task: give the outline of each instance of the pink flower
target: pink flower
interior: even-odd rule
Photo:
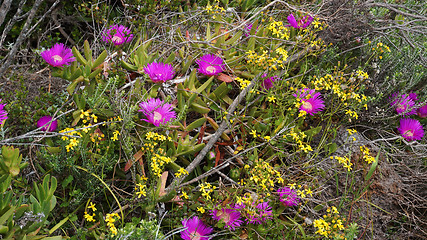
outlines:
[[[213,230],[212,228],[207,226],[196,216],[192,218],[188,219],[184,219],[182,222],[183,226],[187,228],[187,229],[181,232],[181,238],[185,240],[208,240],[210,239],[209,234],[211,234]]]
[[[416,93],[412,93],[412,92],[408,94],[409,98],[413,101],[414,101],[414,102],[418,100],[417,95]]]
[[[149,64],[144,68],[143,69],[145,73],[149,75],[150,79],[155,83],[160,82],[165,82],[172,79],[174,77],[175,73],[175,72],[172,65],[163,63],[158,63],[154,62],[150,64]]]
[[[60,43],[56,43],[51,49],[46,50],[41,53],[42,58],[50,65],[54,67],[62,67],[65,65],[70,65],[70,63],[76,60],[73,55],[71,49],[66,47],[64,44]]]
[[[261,85],[264,89],[268,90],[274,86],[273,82],[274,83],[277,79],[278,80],[277,76],[272,76],[274,77],[265,78],[262,83]],[[264,74],[263,77],[266,77]]]
[[[425,105],[420,107],[420,108],[417,109],[417,112],[418,116],[422,118],[426,118],[427,116],[427,102]]]
[[[401,119],[400,122],[400,126],[398,130],[403,137],[407,140],[410,141],[417,140],[421,140],[424,135],[424,131],[422,126],[420,122],[419,121],[414,119],[407,118],[405,119]]]
[[[269,219],[273,218],[272,217],[272,209],[268,204],[268,202],[262,202],[257,205],[254,210],[254,213],[247,216],[247,222],[250,223],[257,224],[261,224]]]
[[[243,32],[246,37],[250,36],[250,34],[253,24],[249,23],[245,25],[244,30]],[[258,29],[258,26],[256,30],[255,31],[255,35]]]
[[[222,72],[225,68],[224,62],[223,59],[215,55],[211,54],[206,54],[198,59],[196,62],[199,66],[199,72],[205,75],[210,76],[216,75]]]
[[[4,110],[4,106],[7,104],[0,104],[0,125],[4,124],[6,120],[7,119],[8,119],[6,110]],[[3,99],[0,99],[0,103],[2,100]]]
[[[227,227],[230,229],[235,230],[235,227],[240,227],[243,222],[240,218],[241,217],[241,213],[232,208],[231,209],[227,208],[223,208],[220,210],[212,210],[211,214],[215,220],[219,221],[223,221],[225,223],[225,227]]]
[[[298,203],[300,199],[299,198],[297,194],[295,189],[291,189],[288,187],[283,187],[278,190],[278,193],[280,197],[280,201],[281,201],[283,205],[290,207],[291,206],[297,206]]]
[[[130,29],[122,25],[113,25],[109,27],[111,28],[105,30],[102,36],[103,41],[107,42],[108,43],[114,43],[114,45],[121,45],[125,43],[129,43],[133,38],[133,33],[132,35]]]
[[[298,20],[297,21],[293,14],[289,14],[291,15],[288,15],[287,20],[291,24],[286,26],[291,26],[297,29],[304,28],[308,27],[311,23],[313,20],[313,18],[311,16],[307,15],[303,17],[302,17]]]
[[[300,107],[300,111],[304,111],[308,114],[312,115],[323,110],[325,106],[324,102],[321,98],[321,94],[315,91],[314,89],[305,88],[303,89],[298,90],[296,94],[293,94],[294,97],[299,98],[301,103],[302,103]]]
[[[140,119],[142,120],[153,124],[156,126],[164,125],[168,122],[175,118],[176,118],[176,114],[171,104],[166,103],[165,104],[163,100],[150,98],[145,102],[140,103],[139,105],[141,109],[137,111],[144,113],[147,118],[148,119]]]
[[[391,101],[391,106],[395,107],[395,109],[398,114],[407,115],[412,115],[416,114],[416,109],[412,109],[411,111],[407,112],[410,109],[415,105],[414,99],[414,95],[411,96],[407,94],[403,94],[401,95],[397,92],[393,94],[391,98],[392,102]],[[416,100],[416,96],[415,94],[415,98]]]
[[[52,132],[56,130],[58,125],[58,124],[57,120],[52,120],[54,119],[50,116],[44,116],[40,118],[37,123],[37,128],[43,127],[41,129],[41,131],[45,131]]]

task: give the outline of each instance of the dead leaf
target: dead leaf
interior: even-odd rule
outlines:
[[[217,77],[218,80],[225,82],[232,82],[233,80],[230,76],[223,73],[220,73]]]
[[[168,176],[168,171],[167,171],[163,172],[163,173],[160,179],[161,181],[161,185],[160,189],[159,194],[160,197],[166,194],[165,190],[167,178]]]

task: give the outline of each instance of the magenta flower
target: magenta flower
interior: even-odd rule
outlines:
[[[421,140],[424,135],[424,131],[422,126],[420,122],[419,121],[414,119],[407,118],[405,119],[401,119],[400,122],[400,126],[398,130],[403,137],[407,140],[410,141],[417,140]]]
[[[161,82],[165,82],[172,79],[174,77],[175,73],[173,66],[169,64],[152,62],[154,63],[149,64],[145,67],[143,69],[145,73],[149,75],[150,79],[155,83]]]
[[[46,50],[41,53],[42,58],[50,65],[54,67],[62,67],[65,65],[70,65],[70,63],[76,60],[73,55],[71,49],[66,47],[64,44],[60,43],[56,43],[51,49]]]
[[[7,118],[8,118],[7,115],[8,114],[6,110],[4,110],[4,106],[7,104],[2,104],[0,103],[0,125],[4,124]],[[2,99],[0,99],[0,101],[1,103]]]
[[[183,226],[187,228],[187,229],[181,232],[181,238],[185,240],[208,240],[210,239],[209,234],[211,234],[213,230],[213,228],[206,226],[197,216],[193,216],[195,217],[188,219],[184,219],[182,222]]]
[[[254,212],[253,214],[248,215],[247,220],[248,223],[259,224],[261,224],[269,219],[273,218],[272,217],[272,209],[268,204],[268,202],[264,202],[260,203],[255,207]]]
[[[132,35],[130,29],[122,25],[113,25],[109,27],[111,28],[105,30],[102,36],[103,41],[107,42],[108,43],[114,43],[114,45],[121,45],[125,43],[129,43],[133,38],[133,33]]]
[[[251,32],[253,24],[249,23],[245,25],[244,30],[243,32],[246,37],[250,36],[250,32]],[[256,30],[255,31],[255,35],[258,29],[258,26]]]
[[[142,120],[153,124],[156,126],[164,125],[168,122],[175,118],[176,118],[176,114],[171,104],[167,103],[166,104],[163,100],[150,98],[145,102],[140,103],[139,105],[141,109],[137,111],[144,113],[147,118],[148,119],[140,119]]]
[[[412,93],[412,92],[408,94],[409,98],[413,101],[416,102],[418,100],[417,95],[416,93]]]
[[[240,227],[243,222],[240,218],[241,217],[241,213],[232,208],[231,209],[227,208],[223,208],[220,210],[216,210],[211,211],[211,214],[214,219],[218,221],[222,221],[225,223],[225,227],[226,227],[233,230],[234,231],[236,227]]]
[[[205,75],[210,76],[216,75],[220,73],[224,70],[225,70],[225,67],[223,59],[215,55],[211,54],[206,54],[198,59],[196,62],[199,66],[199,72]]]
[[[401,95],[397,92],[393,94],[391,98],[392,102],[391,101],[391,106],[395,107],[396,112],[399,114],[408,115],[408,116],[411,115],[416,114],[416,109],[412,109],[411,111],[407,112],[410,109],[415,105],[414,99],[414,95],[411,96],[407,94],[403,94]],[[416,100],[416,96],[415,94],[415,98]]]
[[[52,132],[56,130],[58,125],[58,124],[57,120],[52,120],[54,119],[50,116],[44,116],[40,118],[37,123],[37,128],[43,127],[40,129],[43,131],[45,131]]]
[[[420,108],[417,109],[417,112],[418,116],[422,118],[426,118],[427,116],[427,102],[425,105],[420,107]]]
[[[300,199],[297,194],[295,189],[291,189],[288,187],[283,187],[278,190],[278,193],[280,197],[280,201],[281,201],[283,205],[290,207],[293,206],[297,206],[298,203]]]
[[[265,78],[262,83],[261,85],[264,89],[268,90],[273,87],[274,87],[274,83],[277,79],[278,80],[277,76],[272,76],[274,77]],[[266,77],[264,74],[263,77]]]
[[[320,93],[315,91],[314,89],[305,88],[303,89],[298,90],[296,94],[293,94],[293,96],[299,99],[300,99],[301,104],[302,103],[300,107],[300,111],[304,111],[308,114],[312,115],[323,110],[325,106]]]
[[[297,29],[304,28],[308,27],[311,23],[313,20],[313,18],[311,16],[307,15],[303,17],[302,17],[298,20],[297,21],[293,14],[289,14],[291,15],[288,15],[287,20],[291,24],[286,26],[291,26]]]

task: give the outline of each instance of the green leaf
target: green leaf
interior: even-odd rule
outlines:
[[[365,177],[365,181],[369,180],[371,178],[377,167],[378,163],[379,156],[381,151],[378,151],[377,156],[376,156],[374,161],[371,166],[369,172],[368,170],[368,174]]]
[[[311,128],[311,129],[304,132],[308,137],[312,137],[319,133],[321,131],[322,127],[323,126],[319,126],[315,128]]]
[[[103,69],[99,68],[97,69],[91,73],[88,77],[89,79],[93,79],[95,77],[103,71]]]
[[[175,58],[175,54],[173,51],[164,62],[165,63],[171,63]]]
[[[121,62],[121,66],[126,69],[130,71],[137,71],[138,69],[138,67],[126,62],[122,60]]]
[[[211,39],[211,34],[210,25],[208,22],[206,32],[206,40],[208,43]]]
[[[89,43],[86,39],[84,42],[84,51],[85,57],[87,60],[87,62],[91,63],[92,61],[92,49],[91,51]]]
[[[16,206],[11,206],[11,208],[3,214],[0,218],[0,225],[3,225],[8,220],[10,216],[12,216],[15,210]]]
[[[108,55],[106,50],[104,50],[98,57],[94,62],[92,68],[96,68],[102,64],[107,56]]]
[[[192,130],[201,126],[206,122],[206,118],[200,118],[194,121],[186,127],[185,131],[192,131]]]
[[[237,32],[234,36],[229,39],[225,41],[225,44],[230,45],[234,44],[236,41],[240,39],[243,33],[241,32]]]
[[[206,107],[203,106],[194,102],[192,102],[190,106],[191,106],[191,109],[197,112],[202,114],[206,114],[210,112],[210,108]]]
[[[197,93],[200,93],[206,89],[212,82],[214,78],[214,76],[211,76],[207,81],[196,90]]]
[[[78,48],[74,47],[72,49],[73,54],[77,61],[83,65],[86,65],[87,64],[87,60],[83,57],[77,49]]]

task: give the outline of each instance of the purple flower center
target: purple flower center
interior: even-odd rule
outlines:
[[[313,107],[311,103],[307,101],[304,101],[302,105],[303,105],[303,108],[309,111],[312,111]]]
[[[56,55],[52,56],[52,57],[56,64],[57,63],[64,61],[63,60],[63,58],[62,57],[58,55]]]
[[[214,74],[216,70],[216,68],[212,66],[208,66],[206,69],[207,72],[211,74]]]
[[[200,240],[202,236],[201,234],[196,231],[192,232],[194,233],[190,233],[191,240]]]
[[[162,116],[159,112],[155,111],[154,110],[154,114],[153,119],[156,121],[158,121],[162,119]]]
[[[119,36],[115,35],[112,39],[113,42],[118,43],[120,43],[124,40]]]
[[[404,105],[401,103],[400,102],[397,106],[396,110],[399,111],[404,111],[405,109],[405,105]]]
[[[413,130],[408,130],[404,132],[404,135],[408,137],[410,137],[414,136],[413,132],[411,131]]]

